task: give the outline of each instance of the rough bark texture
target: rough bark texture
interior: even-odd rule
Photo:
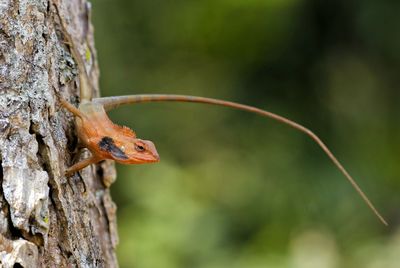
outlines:
[[[67,23],[66,27],[80,53],[95,87],[98,88],[98,73],[96,55],[93,44],[93,33],[90,21],[90,7],[85,0],[0,0],[0,212],[0,267],[13,267],[18,264],[24,267],[117,267],[117,262],[114,250],[117,242],[115,206],[110,197],[108,188],[115,178],[114,166],[107,162],[89,167],[70,178],[64,176],[64,170],[75,161],[77,143],[73,117],[59,105],[57,95],[76,103],[79,99],[77,84],[77,67],[72,57],[60,24],[60,16]],[[57,14],[56,4],[61,14]]]

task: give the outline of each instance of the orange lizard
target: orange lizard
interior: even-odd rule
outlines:
[[[92,102],[87,102],[80,105],[79,110],[61,98],[61,104],[76,116],[76,125],[79,139],[83,144],[87,148],[91,151],[92,157],[84,160],[74,165],[67,170],[65,174],[70,175],[78,171],[91,164],[93,164],[105,159],[111,159],[123,164],[137,164],[159,162],[159,156],[155,147],[151,141],[138,139],[134,131],[124,126],[119,126],[113,123],[108,117],[103,107],[100,103]]]
[[[388,225],[387,223],[366,195],[351,176],[333,154],[317,135],[307,128],[295,122],[277,114],[254,107],[233,102],[202,97],[182,95],[159,95],[155,94],[143,95],[133,95],[98,98],[91,99],[91,93],[93,89],[85,69],[85,65],[80,55],[74,46],[63,21],[62,16],[59,16],[61,23],[61,27],[79,71],[79,82],[81,101],[79,108],[75,107],[63,99],[59,100],[63,106],[76,116],[76,127],[79,138],[82,144],[91,151],[92,155],[91,157],[75,164],[66,170],[66,174],[70,175],[78,171],[91,164],[93,164],[105,159],[111,159],[124,164],[137,164],[159,162],[159,156],[153,143],[150,141],[138,139],[133,131],[129,128],[116,125],[108,118],[106,111],[113,109],[121,105],[146,102],[159,102],[163,101],[203,103],[224,106],[249,112],[273,119],[289,126],[307,135],[314,140],[346,178],[368,206],[383,224]],[[56,10],[59,12],[57,5]]]

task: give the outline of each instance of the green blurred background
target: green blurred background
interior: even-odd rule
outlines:
[[[400,2],[361,0],[346,1],[290,0],[149,0],[145,1],[113,0],[92,0],[96,42],[101,70],[101,88],[103,96],[144,93],[168,93],[189,94],[226,99],[253,105],[284,115],[312,129],[324,140],[390,222],[388,229],[378,221],[349,184],[316,145],[306,136],[276,122],[253,115],[224,108],[195,104],[141,104],[116,110],[110,114],[116,122],[132,127],[140,137],[154,141],[162,158],[159,164],[128,166],[118,165],[118,180],[112,187],[113,197],[118,206],[118,224],[120,239],[118,254],[121,267],[156,268],[196,267],[209,268],[232,267],[236,268],[277,267],[399,267],[400,241],[399,217],[400,187],[399,151],[400,147],[400,74]]]

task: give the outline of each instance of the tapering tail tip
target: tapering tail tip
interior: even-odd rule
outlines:
[[[378,215],[378,217],[382,223],[386,226],[389,226],[388,222],[380,215]]]

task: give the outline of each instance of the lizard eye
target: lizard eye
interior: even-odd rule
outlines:
[[[145,151],[145,147],[144,146],[135,144],[135,150],[139,152],[141,152]]]

